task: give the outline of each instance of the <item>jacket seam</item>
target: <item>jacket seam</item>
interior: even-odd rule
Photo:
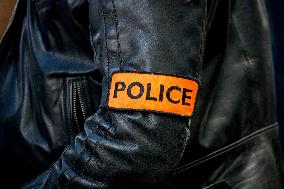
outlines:
[[[116,36],[117,46],[117,51],[119,52],[117,52],[119,60],[119,67],[121,71],[122,69],[122,64],[121,49],[120,38],[120,34],[118,28],[119,24],[118,20],[118,16],[117,11],[114,0],[112,0],[112,9],[113,9],[112,13],[114,17],[115,23]]]
[[[106,18],[105,11],[103,6],[104,6],[102,2],[102,0],[99,0],[99,1],[101,8],[101,12],[103,17],[104,29],[104,34],[105,46],[107,61],[107,77],[109,78],[110,69],[109,68],[110,60],[108,46],[106,28]]]
[[[199,63],[198,68],[198,78],[200,78],[200,71],[203,65],[203,60],[205,47],[206,35],[206,30],[207,14],[207,1],[205,0],[203,0],[203,13],[201,23],[201,31],[202,29],[201,33],[199,45],[200,45],[199,49],[198,62]]]
[[[175,169],[173,172],[173,175],[176,175],[182,172],[190,169],[208,161],[225,153],[245,143],[249,140],[254,138],[264,133],[277,127],[278,123],[279,122],[275,122],[275,123],[269,125],[250,134],[230,144],[203,157],[199,159],[195,160],[188,164]]]

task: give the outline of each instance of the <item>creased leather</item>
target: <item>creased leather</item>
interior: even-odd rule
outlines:
[[[255,188],[257,182],[257,188],[274,189],[283,189],[283,164],[278,142],[275,113],[274,90],[269,27],[264,1],[242,1],[212,2],[215,9],[207,9],[207,0],[193,0],[187,3],[183,0],[96,0],[84,1],[50,0],[21,0],[10,30],[1,45],[0,64],[0,154],[6,154],[0,157],[1,172],[7,175],[1,179],[2,188],[172,188],[206,188],[210,187]],[[201,84],[196,112],[190,118],[174,115],[128,110],[114,110],[107,107],[111,76],[117,71],[169,74],[196,80]],[[80,133],[76,133],[72,98],[74,83],[79,86],[86,106],[86,117]],[[13,183],[7,181],[8,177],[15,178]]]

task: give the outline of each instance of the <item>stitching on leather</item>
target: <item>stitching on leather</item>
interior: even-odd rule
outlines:
[[[122,63],[121,50],[120,46],[121,48],[120,39],[120,34],[118,28],[118,17],[116,8],[114,0],[112,0],[112,4],[113,8],[112,6],[113,10],[112,13],[115,19],[115,23],[116,35],[117,47],[119,59],[119,67],[122,72]]]
[[[182,172],[192,168],[208,161],[215,157],[217,157],[235,148],[256,137],[264,133],[277,127],[278,123],[277,122],[275,123],[270,125],[256,131],[250,134],[237,141],[226,146],[207,155],[188,164],[175,169],[173,172],[173,175],[175,175]]]
[[[101,6],[101,10],[103,18],[104,26],[104,35],[105,45],[107,56],[106,54],[107,58],[107,77],[109,77],[110,73],[109,75],[110,71],[109,68],[110,60],[108,46],[107,37],[106,26],[107,28],[106,23],[106,18],[104,9],[103,4],[101,0],[99,0],[100,6]],[[107,93],[109,93],[108,91]]]
[[[198,72],[197,74],[199,78],[200,76],[200,70],[202,67],[203,61],[203,57],[205,48],[206,32],[206,26],[205,28],[206,24],[207,10],[207,5],[206,0],[203,0],[203,13],[201,23],[202,21],[201,26],[201,30],[202,28],[200,39],[200,43],[198,59]]]
[[[108,47],[107,37],[106,26],[106,18],[103,5],[102,0],[99,0],[99,2],[101,6],[101,11],[103,16],[104,28],[104,38],[106,47],[104,48],[106,48],[107,58],[107,71],[106,76],[109,82],[111,80],[110,75],[110,69],[109,67],[110,63],[110,59]],[[109,91],[110,85],[108,85],[106,92],[107,98],[106,96],[107,100],[110,93],[110,89]]]
[[[91,150],[92,153],[95,153],[95,151],[99,143],[105,138],[106,138],[107,133],[106,135],[106,133],[110,131],[110,130],[113,126],[114,124],[113,123],[113,119],[111,119],[112,121],[109,128],[105,131],[104,131],[98,127],[97,126],[96,131],[101,131],[103,136],[100,140],[97,141],[94,148],[92,149]],[[113,114],[110,115],[113,117]],[[85,150],[90,151],[88,149]]]

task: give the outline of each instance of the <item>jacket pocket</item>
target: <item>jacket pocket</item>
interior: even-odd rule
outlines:
[[[74,80],[76,81],[72,81],[71,88],[72,86],[72,110],[73,120],[73,124],[75,128],[76,134],[77,134],[83,131],[83,128],[84,122],[87,117],[87,111],[88,113],[85,97],[83,91],[83,86],[81,80]]]
[[[67,123],[67,127],[66,129],[71,143],[77,134],[83,131],[84,122],[89,115],[90,110],[89,109],[90,104],[88,98],[89,100],[86,88],[86,81],[82,79],[78,78],[74,79],[70,79],[68,82],[66,101]]]

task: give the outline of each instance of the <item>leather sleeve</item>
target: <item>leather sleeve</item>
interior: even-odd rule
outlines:
[[[99,65],[103,78],[103,91],[100,109],[86,120],[84,126],[84,131],[78,135],[72,145],[66,148],[62,155],[51,168],[23,188],[121,188],[134,187],[129,183],[140,183],[144,186],[150,185],[156,182],[154,178],[166,174],[178,165],[190,136],[190,117],[161,113],[133,110],[117,110],[109,108],[107,104],[111,79],[114,72],[134,72],[168,74],[200,81],[200,68],[202,63],[204,39],[204,22],[206,14],[205,5],[202,0],[192,0],[189,4],[183,0],[89,0],[91,38],[95,55],[94,63]]]

